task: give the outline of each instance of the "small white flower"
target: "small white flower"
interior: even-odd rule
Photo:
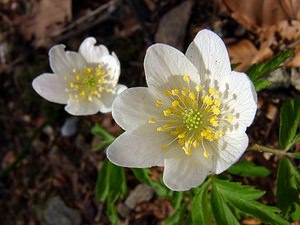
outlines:
[[[44,73],[34,79],[32,84],[35,91],[44,98],[49,101],[62,104],[66,104],[65,110],[69,113],[75,115],[87,115],[94,114],[100,111],[103,113],[110,112],[113,100],[119,93],[127,88],[126,86],[117,84],[120,73],[120,64],[118,59],[114,52],[110,55],[107,48],[103,45],[95,46],[96,42],[95,38],[89,37],[84,40],[80,45],[79,52],[65,51],[65,45],[56,45],[50,49],[49,54],[50,67],[54,73]]]
[[[213,32],[206,30],[201,30],[189,47],[185,55],[172,47],[162,44],[155,44],[147,50],[144,63],[146,77],[148,88],[142,87],[128,89],[119,95],[113,103],[112,113],[115,120],[126,132],[117,138],[109,147],[107,153],[108,158],[114,163],[121,166],[141,168],[155,166],[164,166],[163,181],[171,190],[183,191],[200,185],[208,174],[219,174],[236,162],[248,147],[248,138],[245,132],[247,127],[252,123],[257,107],[257,97],[252,83],[246,74],[232,71],[226,47],[220,38]]]

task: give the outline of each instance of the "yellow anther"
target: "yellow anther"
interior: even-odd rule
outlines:
[[[192,152],[191,149],[186,146],[184,146],[183,149],[186,155],[190,156]]]
[[[218,106],[219,108],[220,104],[220,101],[218,100],[214,100],[214,105]]]
[[[182,95],[184,95],[184,96],[188,94],[188,89],[187,88],[183,88],[182,92],[181,90]]]
[[[148,122],[151,123],[155,123],[155,118],[149,118]]]
[[[164,116],[170,116],[172,112],[170,109],[165,110],[163,112]]]
[[[234,117],[232,115],[228,115],[227,117],[227,121],[231,122],[232,121]]]
[[[189,97],[191,100],[195,100],[196,98],[194,92],[190,92],[189,95]]]
[[[215,90],[213,88],[209,88],[209,92],[212,96],[213,95],[215,94]]]
[[[177,137],[181,139],[185,137],[185,132],[181,133],[177,136]]]
[[[209,155],[208,151],[205,150],[203,155],[204,155],[205,158],[208,158],[209,156]]]
[[[157,127],[157,129],[155,130],[159,131],[157,132],[164,131],[166,130],[162,127]]]
[[[219,115],[220,113],[220,109],[218,107],[214,107],[213,106],[212,111],[215,115]]]
[[[163,104],[162,100],[158,99],[157,101],[156,99],[156,106],[158,107],[162,105]]]
[[[190,78],[188,75],[184,75],[183,78],[184,81],[188,83],[189,83],[190,79]]]
[[[80,93],[80,95],[84,96],[85,94],[85,90],[82,90]]]
[[[176,107],[180,105],[179,101],[175,100],[172,102],[172,106]]]
[[[76,73],[77,69],[75,68],[73,68],[72,71],[74,73]]]
[[[211,98],[207,97],[205,100],[205,104],[209,105],[209,106],[213,104],[213,102]]]
[[[67,88],[65,88],[65,92],[69,92],[70,90]]]
[[[201,92],[203,89],[201,85],[197,85],[195,88],[197,92]]]
[[[193,147],[196,148],[200,147],[199,146],[199,143],[196,139],[193,143]]]
[[[79,81],[80,79],[80,75],[76,75],[76,80]]]
[[[93,97],[90,95],[89,94],[88,99],[91,103],[93,101]]]
[[[219,93],[215,93],[214,96],[215,99],[218,99],[220,95]]]
[[[74,87],[74,83],[72,82],[70,82],[69,85],[72,89]]]
[[[161,149],[164,150],[168,150],[168,147],[170,147],[166,144],[165,144],[161,146]]]
[[[171,91],[172,95],[178,95],[179,94],[179,90],[178,89],[174,89]]]
[[[173,124],[176,122],[173,120],[168,120],[167,123],[168,124],[172,125]]]
[[[166,96],[171,96],[172,92],[171,94],[171,91],[167,90],[164,92]]]
[[[178,143],[181,145],[184,145],[185,141],[184,139],[178,139]]]

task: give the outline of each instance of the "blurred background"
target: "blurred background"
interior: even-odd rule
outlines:
[[[50,72],[48,57],[48,49],[59,42],[65,44],[67,49],[76,51],[84,38],[92,36],[117,54],[121,63],[121,71],[120,82],[130,87],[146,85],[143,68],[143,60],[147,47],[156,42],[166,43],[179,49],[184,52],[198,31],[205,28],[213,30],[222,37],[228,48],[232,63],[239,66],[235,70],[244,71],[251,65],[265,60],[289,48],[295,48],[295,54],[283,67],[268,75],[268,80],[273,82],[272,88],[259,92],[258,110],[254,124],[248,130],[251,141],[276,147],[278,143],[279,108],[284,100],[297,96],[300,89],[300,0],[196,0],[192,1],[172,0],[31,0],[0,0],[0,171],[0,224],[7,225],[50,225],[111,224],[105,214],[105,205],[95,198],[95,189],[98,170],[105,157],[105,153],[94,151],[102,138],[92,135],[90,130],[96,122],[113,135],[119,135],[121,130],[114,122],[110,113],[83,117],[72,117],[63,110],[64,106],[48,102],[32,90],[31,81],[42,72]],[[126,170],[128,193],[124,200],[117,201],[117,212],[123,224],[164,224],[164,220],[174,212],[169,201],[156,195],[153,190],[140,184],[129,170]],[[268,204],[274,204],[274,191],[277,163],[277,156],[252,152],[243,157],[266,167],[273,172],[266,178],[240,178],[244,184],[251,184],[268,192],[261,200]],[[160,176],[162,169],[153,167],[151,175],[154,180]],[[244,219],[243,224],[261,224],[253,219]],[[295,151],[300,150],[299,143]]]

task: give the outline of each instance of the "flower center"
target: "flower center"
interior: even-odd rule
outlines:
[[[208,158],[209,154],[204,145],[203,142],[207,141],[211,142],[217,140],[224,135],[224,132],[230,124],[234,117],[225,110],[225,104],[221,104],[222,95],[223,94],[212,88],[208,87],[203,88],[202,86],[190,83],[190,77],[184,74],[183,79],[187,85],[187,86],[181,89],[166,90],[165,95],[169,98],[171,103],[166,103],[166,106],[161,99],[156,100],[156,107],[160,107],[163,108],[162,113],[164,119],[150,118],[148,122],[151,123],[157,123],[163,125],[157,127],[157,132],[166,132],[174,138],[170,142],[162,146],[162,150],[167,150],[171,144],[176,142],[183,147],[182,148],[187,155],[191,155],[193,150],[201,148],[205,151],[203,153],[205,158]]]
[[[78,69],[74,68],[68,75],[64,76],[64,80],[66,81],[67,87],[65,90],[69,95],[69,97],[77,102],[83,101],[87,101],[87,100],[92,102],[95,98],[101,98],[103,92],[109,92],[113,93],[114,91],[115,81],[112,80],[110,76],[110,70],[108,69],[106,64],[92,64]]]
[[[200,112],[194,109],[185,109],[183,113],[182,114],[183,118],[183,122],[186,126],[189,131],[190,131],[197,129],[202,123],[203,125],[203,120],[202,122],[203,116]]]

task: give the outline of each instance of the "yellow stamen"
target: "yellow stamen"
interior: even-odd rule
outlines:
[[[162,105],[163,104],[162,100],[158,99],[157,101],[156,99],[156,106],[158,107]]]
[[[148,122],[151,123],[155,123],[155,118],[149,118]]]

